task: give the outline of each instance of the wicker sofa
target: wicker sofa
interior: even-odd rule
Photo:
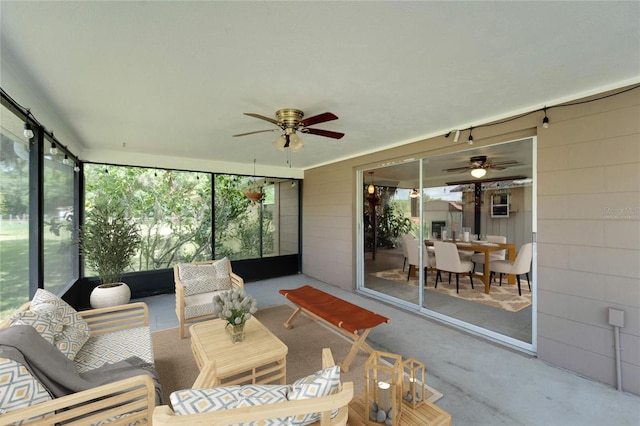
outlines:
[[[244,287],[244,282],[241,277],[233,273],[229,259],[225,257],[224,259],[174,264],[174,274],[176,301],[176,314],[179,324],[179,338],[184,338],[185,324],[206,319],[214,319],[212,299],[215,295],[227,290]]]
[[[348,405],[353,397],[353,382],[341,383],[339,379],[340,369],[336,366],[330,349],[324,348],[322,354],[322,362],[323,370],[295,382],[291,385],[254,385],[211,388],[207,382],[207,373],[204,369],[194,383],[193,389],[173,392],[170,399],[175,410],[166,405],[155,407],[153,414],[153,426],[186,425],[216,425],[225,426],[233,424],[270,425],[316,425],[329,426],[346,425],[348,416]],[[322,387],[327,391],[321,396],[315,396],[310,393],[321,392]],[[301,392],[301,386],[307,389]],[[292,397],[298,391],[298,397]]]
[[[145,303],[134,303],[112,307],[77,312],[63,302],[66,310],[80,317],[88,335],[73,358],[66,351],[73,345],[61,344],[57,335],[51,343],[58,347],[68,359],[72,359],[77,371],[81,374],[126,359],[138,359],[146,366],[146,370],[134,368],[130,377],[55,398],[51,396],[51,392],[23,365],[10,358],[3,358],[2,353],[6,354],[10,352],[0,352],[0,425],[27,424],[130,425],[140,425],[149,424],[159,390],[153,365],[153,355],[150,330],[148,326],[148,309]],[[33,301],[24,305],[16,312],[0,322],[0,330],[5,334],[12,325],[32,326],[45,339],[47,324],[42,322],[42,318],[50,318],[40,312],[33,315],[32,304],[41,293],[37,293]],[[39,323],[28,323],[34,316],[39,319]],[[65,323],[64,330],[70,327]]]

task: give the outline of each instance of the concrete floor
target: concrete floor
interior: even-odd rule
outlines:
[[[280,288],[291,289],[308,284],[390,318],[391,322],[372,329],[368,339],[369,344],[376,349],[397,353],[405,357],[413,357],[427,365],[427,384],[445,394],[436,404],[451,413],[453,426],[466,425],[640,425],[640,397],[619,391],[600,383],[579,376],[571,372],[554,367],[539,360],[510,350],[420,316],[360,295],[345,291],[302,275],[298,275],[245,284],[246,290],[257,299],[260,309],[286,303],[286,299],[277,292]],[[178,326],[174,311],[175,296],[171,294],[139,299],[149,304],[152,331]]]

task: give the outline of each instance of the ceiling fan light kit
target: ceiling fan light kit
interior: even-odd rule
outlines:
[[[475,178],[481,178],[485,176],[487,172],[486,173],[486,169],[482,168],[478,168],[476,169],[472,169],[470,173]]]
[[[293,152],[298,152],[303,148],[304,142],[299,133],[303,133],[327,137],[335,139],[340,139],[345,135],[343,133],[307,127],[312,125],[338,119],[334,113],[327,112],[304,119],[304,114],[302,110],[291,108],[287,108],[276,111],[276,119],[253,113],[244,113],[246,115],[267,121],[279,127],[282,132],[280,136],[271,144],[281,151],[288,148]],[[278,129],[269,129],[233,135],[235,137],[258,133],[267,132],[278,131]]]

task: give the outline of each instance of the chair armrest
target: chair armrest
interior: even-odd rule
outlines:
[[[335,362],[331,352],[330,348],[323,348],[322,353],[322,369],[330,367],[335,366]]]
[[[126,420],[116,424],[129,424],[139,420],[143,424],[149,424],[152,413],[155,406],[155,387],[152,377],[145,375],[140,375],[51,400],[13,411],[0,415],[0,424],[11,424],[40,416],[48,415],[35,424],[55,424],[62,422],[76,421],[80,424],[91,424],[99,421],[126,414]]]
[[[301,400],[287,401],[256,406],[236,408],[190,415],[177,415],[166,405],[154,408],[153,421],[154,426],[173,425],[219,425],[223,426],[240,423],[293,416],[310,413],[320,412],[324,418],[323,424],[334,425],[345,424],[348,416],[348,405],[353,397],[353,382],[345,382],[340,391],[331,395]],[[338,414],[334,418],[330,419],[332,411],[339,408]]]
[[[104,308],[95,309],[77,312],[89,323],[91,335],[98,335],[120,330],[139,327],[149,326],[148,312],[148,308],[146,304],[141,302],[127,304]]]
[[[243,289],[244,287],[244,281],[241,277],[236,274],[232,272],[230,273],[232,288],[237,287]]]

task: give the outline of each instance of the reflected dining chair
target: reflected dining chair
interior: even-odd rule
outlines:
[[[420,251],[420,245],[419,241],[414,239],[413,241],[408,241],[407,244],[408,263],[409,267],[407,277],[407,282],[410,278],[411,273],[414,268],[419,267]],[[425,246],[423,253],[423,262],[425,273],[425,287],[426,285],[426,281],[428,268],[433,268],[435,265],[435,257],[432,250],[428,250]]]
[[[402,271],[404,271],[408,258],[408,247],[412,242],[413,241],[417,241],[417,240],[413,235],[409,234],[404,234],[400,237],[402,238],[403,250],[404,257]]]
[[[520,275],[525,273],[529,287],[530,292],[531,288],[529,276],[529,272],[531,268],[532,256],[532,243],[527,243],[521,247],[514,261],[504,260],[492,261],[490,264],[491,271],[490,276],[490,283],[493,273],[500,273],[499,280],[501,287],[502,277],[505,274],[511,274],[516,275],[519,295],[521,295],[521,288]]]
[[[472,288],[474,288],[473,283],[473,265],[471,261],[467,260],[461,260],[459,255],[457,246],[453,243],[437,241],[434,242],[435,254],[435,266],[437,271],[435,288],[436,286],[437,289],[438,279],[442,280],[440,271],[449,272],[449,284],[451,280],[451,273],[456,273],[456,292],[459,293],[459,274],[468,272]]]
[[[489,254],[489,261],[491,265],[495,261],[502,260],[506,260],[506,250],[498,250]],[[506,244],[507,240],[506,236],[492,235],[486,235],[486,241],[492,243]],[[484,264],[485,257],[484,253],[475,253],[470,259],[474,264],[474,273],[475,271],[476,264]]]

